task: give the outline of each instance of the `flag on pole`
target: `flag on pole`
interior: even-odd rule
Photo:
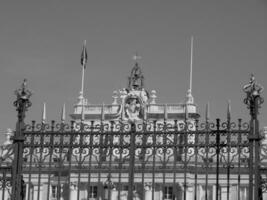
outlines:
[[[81,65],[85,68],[86,67],[87,59],[87,55],[86,44],[86,40],[85,40],[83,45],[81,57]]]

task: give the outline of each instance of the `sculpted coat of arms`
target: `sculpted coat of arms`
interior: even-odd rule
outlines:
[[[125,118],[131,121],[140,120],[141,120],[143,116],[143,112],[142,103],[139,97],[135,96],[129,96],[129,97],[125,99],[124,109],[125,111]]]

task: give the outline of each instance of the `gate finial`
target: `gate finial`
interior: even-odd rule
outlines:
[[[228,100],[227,111],[227,121],[231,121],[231,102],[232,101]]]
[[[167,105],[166,103],[164,106],[164,120],[166,121],[168,118]]]
[[[42,123],[45,124],[46,120],[46,104],[44,101],[43,105],[42,116]]]
[[[210,118],[210,114],[209,101],[206,105],[206,106],[205,114],[206,122],[209,122]]]
[[[105,120],[105,116],[104,109],[105,105],[103,101],[101,108],[101,121],[103,122]]]
[[[61,122],[64,123],[65,121],[65,102],[62,107],[61,114]]]

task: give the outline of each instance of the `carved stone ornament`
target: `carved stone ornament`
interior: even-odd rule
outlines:
[[[143,116],[143,105],[142,101],[139,96],[135,96],[129,95],[131,96],[126,97],[124,105],[124,114],[125,120],[133,121],[142,120]]]

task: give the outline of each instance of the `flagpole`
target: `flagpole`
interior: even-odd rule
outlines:
[[[84,40],[84,44],[83,45],[81,58],[82,72],[82,80],[81,87],[80,98],[82,102],[81,101],[82,105],[81,116],[81,120],[83,123],[84,119],[84,87],[85,75],[85,71],[87,59],[86,44],[86,40]]]
[[[192,78],[193,62],[193,41],[194,39],[192,35],[191,38],[191,43],[190,58],[190,79],[189,88],[187,92],[186,99],[186,103],[188,103],[193,104],[194,100],[192,94]]]
[[[82,78],[81,93],[81,99],[82,103],[81,118],[82,123],[84,120],[84,76],[85,68],[83,63],[82,70]]]
[[[81,91],[81,95],[84,99],[84,84],[85,76],[84,78],[85,74],[85,70],[87,57],[86,48],[85,50],[86,46],[86,40],[84,40],[83,48],[82,53],[81,63],[82,67],[82,78]]]
[[[81,92],[80,92],[83,99],[84,95],[84,78],[85,70],[83,65],[82,68],[82,79],[81,88]]]
[[[191,37],[191,49],[190,64],[190,86],[189,89],[191,93],[192,91],[192,73],[193,59],[193,45],[194,39],[192,35]]]

